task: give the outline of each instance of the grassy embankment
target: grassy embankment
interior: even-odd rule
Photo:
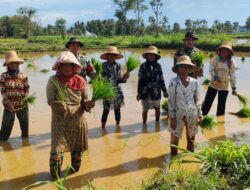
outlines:
[[[89,49],[98,48],[104,48],[108,45],[114,45],[121,48],[144,48],[150,45],[154,45],[159,48],[170,49],[175,49],[183,45],[183,34],[173,34],[171,35],[167,35],[161,36],[157,38],[153,36],[145,36],[137,38],[133,36],[129,36],[121,37],[123,36],[107,37],[84,37],[78,36],[83,43],[85,44],[85,48]],[[7,50],[14,49],[18,51],[31,51],[35,52],[54,51],[61,51],[65,48],[65,44],[68,40],[68,38],[64,40],[59,36],[39,36],[35,37],[31,37],[28,39],[0,38],[0,52],[3,52]],[[222,41],[227,40],[233,41],[234,38],[250,37],[250,34],[234,34],[236,35],[222,34],[215,35],[209,34],[204,35],[199,35],[199,39],[196,46],[204,50],[212,51],[216,49],[220,45]],[[234,46],[235,51],[250,51],[250,44],[243,44],[239,45]]]

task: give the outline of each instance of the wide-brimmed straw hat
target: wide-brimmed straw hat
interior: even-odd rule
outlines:
[[[155,54],[157,58],[156,57],[157,60],[161,58],[161,56],[158,52],[158,48],[154,46],[149,46],[146,51],[142,54],[143,58],[147,59],[145,58],[147,58],[147,54]]]
[[[20,64],[22,64],[24,61],[18,57],[17,53],[15,52],[17,51],[10,50],[12,51],[7,51],[5,54],[5,61],[3,65],[4,66],[5,66],[12,62],[16,62]]]
[[[74,37],[70,38],[70,40],[66,43],[65,47],[68,49],[69,49],[69,45],[72,43],[78,43],[80,46],[80,48],[83,47],[83,43],[78,39],[75,37]]]
[[[198,40],[198,37],[196,36],[195,35],[193,32],[188,31],[188,33],[187,31],[183,40],[190,39],[190,38],[193,39]]]
[[[110,54],[115,54],[116,55],[116,59],[120,59],[123,58],[123,55],[118,52],[117,47],[113,46],[109,46],[106,48],[106,52],[101,55],[100,58],[106,60],[107,60],[107,55]]]
[[[173,73],[174,72],[177,73],[177,67],[181,65],[186,65],[190,67],[190,71],[189,71],[190,73],[194,71],[196,68],[196,67],[191,61],[190,57],[186,55],[182,55],[184,56],[180,56],[177,60],[176,66],[175,64],[172,68]]]
[[[77,68],[77,70],[81,70],[82,66],[81,65],[77,59],[74,54],[68,51],[64,51],[66,52],[62,52],[57,59],[52,69],[54,70],[58,70],[56,69],[62,64],[74,64]]]
[[[223,48],[225,48],[231,51],[231,54],[233,54],[232,43],[228,41],[224,41],[221,46],[220,46],[216,49],[216,53],[219,54],[219,51]]]

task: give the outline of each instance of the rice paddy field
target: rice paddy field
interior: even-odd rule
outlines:
[[[122,115],[121,126],[116,128],[115,123],[114,114],[111,110],[105,130],[101,128],[102,102],[96,102],[96,106],[90,113],[86,113],[88,124],[89,150],[84,154],[82,166],[79,172],[67,177],[67,185],[73,189],[94,189],[93,186],[97,189],[109,189],[113,190],[128,189],[142,189],[143,181],[147,181],[160,170],[165,170],[170,161],[170,134],[168,131],[168,123],[167,116],[162,109],[161,119],[159,123],[155,123],[153,110],[149,111],[147,126],[143,126],[141,117],[142,109],[141,103],[136,100],[138,72],[138,67],[131,72],[127,83],[121,84],[125,97],[125,105],[121,110]],[[30,119],[30,138],[25,140],[20,139],[20,128],[17,119],[16,119],[12,133],[8,142],[0,142],[0,189],[13,190],[19,190],[27,186],[36,182],[50,180],[49,166],[51,110],[46,101],[46,85],[49,77],[56,73],[52,70],[52,66],[60,52],[47,52],[39,53],[31,52],[29,53],[20,53],[20,57],[25,59],[25,63],[21,66],[21,70],[29,76],[30,90],[30,94],[35,93],[36,101],[33,105],[29,105]],[[208,130],[200,131],[196,137],[197,147],[216,141],[227,140],[231,140],[237,143],[250,143],[250,118],[238,118],[234,113],[238,112],[242,107],[237,97],[232,95],[230,91],[228,98],[225,116],[216,117],[217,97],[209,114],[215,118],[218,124],[214,129]],[[236,52],[235,57],[237,64],[237,89],[238,93],[250,98],[250,90],[249,85],[250,53]],[[173,63],[173,50],[160,49],[162,57],[159,61],[162,67],[166,84],[176,75],[171,70]],[[135,49],[118,49],[126,56],[118,61],[122,66],[123,74],[127,71],[125,64],[128,58],[131,54],[142,62],[144,61],[141,55],[146,49],[141,48]],[[105,50],[95,49],[83,51],[89,59],[94,58],[99,59],[100,54]],[[186,171],[194,171],[200,168],[200,164],[185,164],[181,167]],[[56,185],[50,184],[40,184],[29,189],[57,189]],[[198,80],[201,84],[209,75],[208,71],[209,61],[209,57],[204,64],[204,76]],[[70,154],[66,152],[62,169],[65,171],[70,162]],[[184,132],[179,146],[186,149],[186,139]],[[204,99],[207,87],[206,85],[201,85],[201,99]],[[89,84],[88,89],[89,98],[92,98],[92,88]],[[0,106],[0,121],[2,116],[3,106]],[[0,66],[0,72],[4,72],[5,68]],[[0,57],[0,64],[4,62],[3,57]],[[244,64],[240,59],[244,56],[245,58]],[[222,184],[221,180],[215,183]],[[177,175],[187,175],[181,173]]]

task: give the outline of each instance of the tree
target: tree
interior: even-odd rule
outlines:
[[[246,21],[246,28],[250,28],[250,16],[249,16]]]
[[[175,33],[179,33],[181,29],[180,26],[180,24],[176,22],[173,24],[173,27],[172,32]]]
[[[116,9],[115,14],[115,15],[118,19],[117,26],[117,30],[118,34],[120,34],[125,35],[125,31],[126,25],[127,15],[128,11],[132,9],[133,5],[133,0],[114,0],[114,2],[118,7],[118,9]]]
[[[168,19],[165,15],[161,21],[160,20],[161,27],[161,31],[163,34],[167,34],[170,30],[170,25],[168,25]]]
[[[30,27],[30,26],[32,22],[32,18],[36,16],[37,12],[37,9],[30,7],[20,7],[17,11],[18,14],[25,17],[26,19],[26,32],[27,38],[29,37]]]
[[[66,33],[66,25],[65,27],[66,23],[66,20],[63,18],[58,18],[57,20],[56,18],[55,24],[55,28],[57,32],[57,33],[61,35],[63,39],[65,39]]]
[[[193,27],[194,29],[193,25],[193,21],[190,19],[186,19],[185,21],[186,31],[193,31]]]
[[[224,32],[228,33],[232,33],[233,31],[233,26],[231,22],[230,21],[226,21],[224,24],[224,28],[223,26]]]
[[[160,18],[162,14],[161,9],[163,5],[162,0],[151,0],[150,3],[152,9],[155,15],[156,32],[156,34],[157,38],[159,35],[159,28]]]
[[[144,4],[144,0],[134,0],[132,1],[133,5],[132,3],[132,8],[134,11],[136,16],[137,22],[137,32],[136,32],[138,36],[141,32],[142,34],[142,32],[140,27],[142,22],[143,22],[141,18],[142,13],[146,10],[147,10],[147,6]]]

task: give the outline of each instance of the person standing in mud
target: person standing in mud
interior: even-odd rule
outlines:
[[[185,55],[189,56],[192,61],[192,56],[196,53],[200,51],[202,51],[195,47],[195,44],[198,39],[199,38],[195,36],[193,32],[186,32],[185,36],[184,40],[183,38],[184,43],[183,47],[179,48],[176,52],[174,56],[174,66],[176,65],[177,61],[177,60],[180,56]],[[196,67],[196,70],[188,74],[190,76],[197,79],[197,77],[199,77],[203,76],[203,68],[200,68]],[[194,64],[196,65],[195,62]]]
[[[120,109],[124,104],[124,97],[123,92],[119,84],[122,83],[126,83],[127,79],[129,78],[129,74],[128,72],[121,76],[121,65],[115,61],[119,59],[123,58],[123,55],[119,53],[116,47],[114,46],[108,46],[105,53],[104,53],[99,57],[102,59],[107,61],[103,63],[103,66],[102,77],[109,79],[111,83],[115,86],[117,90],[117,94],[115,98],[111,100],[103,100],[103,112],[101,120],[101,124],[102,128],[106,128],[105,127],[110,109],[114,109],[116,124],[117,128],[118,127],[120,126],[121,114]]]
[[[178,75],[170,81],[169,86],[169,94],[168,98],[169,104],[168,108],[169,110],[169,129],[171,133],[171,145],[179,145],[179,140],[182,136],[183,128],[186,127],[187,145],[187,149],[190,151],[194,151],[194,146],[195,136],[198,131],[198,122],[202,120],[201,106],[200,97],[200,88],[197,80],[187,75],[189,73],[196,69],[189,56],[184,55],[179,57],[176,64],[172,69]],[[178,151],[175,147],[171,146],[171,155],[176,155]]]
[[[90,61],[85,57],[82,55],[80,55],[80,51],[83,46],[83,43],[78,39],[74,37],[72,37],[66,44],[65,46],[68,50],[74,54],[82,66],[82,69],[78,74],[84,78],[87,82],[87,75],[89,78],[93,78],[95,77],[95,73],[94,68]]]
[[[83,68],[72,52],[67,51],[60,54],[54,66],[56,74],[50,78],[47,84],[46,95],[47,93],[47,101],[50,106],[52,111],[51,132],[51,141],[50,164],[50,171],[52,179],[57,179],[57,176],[60,176],[61,168],[63,162],[64,152],[67,151],[71,152],[71,165],[73,169],[72,172],[76,172],[80,169],[83,151],[87,150],[88,146],[87,135],[87,122],[84,113],[94,107],[95,103],[86,99],[86,88],[87,84],[85,80],[76,73]]]
[[[137,97],[137,101],[141,100],[141,102],[143,110],[142,114],[143,124],[146,125],[147,119],[147,114],[149,109],[154,109],[155,111],[155,118],[156,122],[159,122],[160,116],[160,109],[161,91],[163,91],[163,96],[166,97],[168,96],[167,89],[165,85],[165,83],[161,66],[158,62],[158,61],[161,57],[156,46],[150,46],[142,55],[146,60],[146,62],[141,65],[139,71],[138,75],[139,79],[138,78]]]
[[[5,53],[5,61],[3,65],[7,67],[7,71],[1,74],[0,85],[1,93],[3,100],[2,100],[4,108],[1,130],[0,131],[0,141],[7,141],[9,138],[14,124],[15,118],[16,114],[20,124],[21,132],[21,138],[28,138],[29,134],[29,115],[28,106],[23,104],[23,99],[28,96],[29,90],[28,77],[20,72],[19,65],[23,63],[24,61],[18,57],[16,51],[9,51]]]
[[[227,41],[224,41],[221,46],[216,49],[216,55],[211,61],[209,66],[209,70],[211,77],[210,85],[209,86],[203,103],[202,108],[203,115],[207,115],[209,112],[213,102],[218,91],[218,98],[217,111],[216,115],[218,116],[223,115],[225,114],[226,102],[229,91],[228,89],[229,87],[229,83],[231,84],[232,92],[233,95],[237,95],[236,88],[236,76],[235,72],[236,70],[236,66],[234,61],[232,58],[233,54],[232,43]]]

